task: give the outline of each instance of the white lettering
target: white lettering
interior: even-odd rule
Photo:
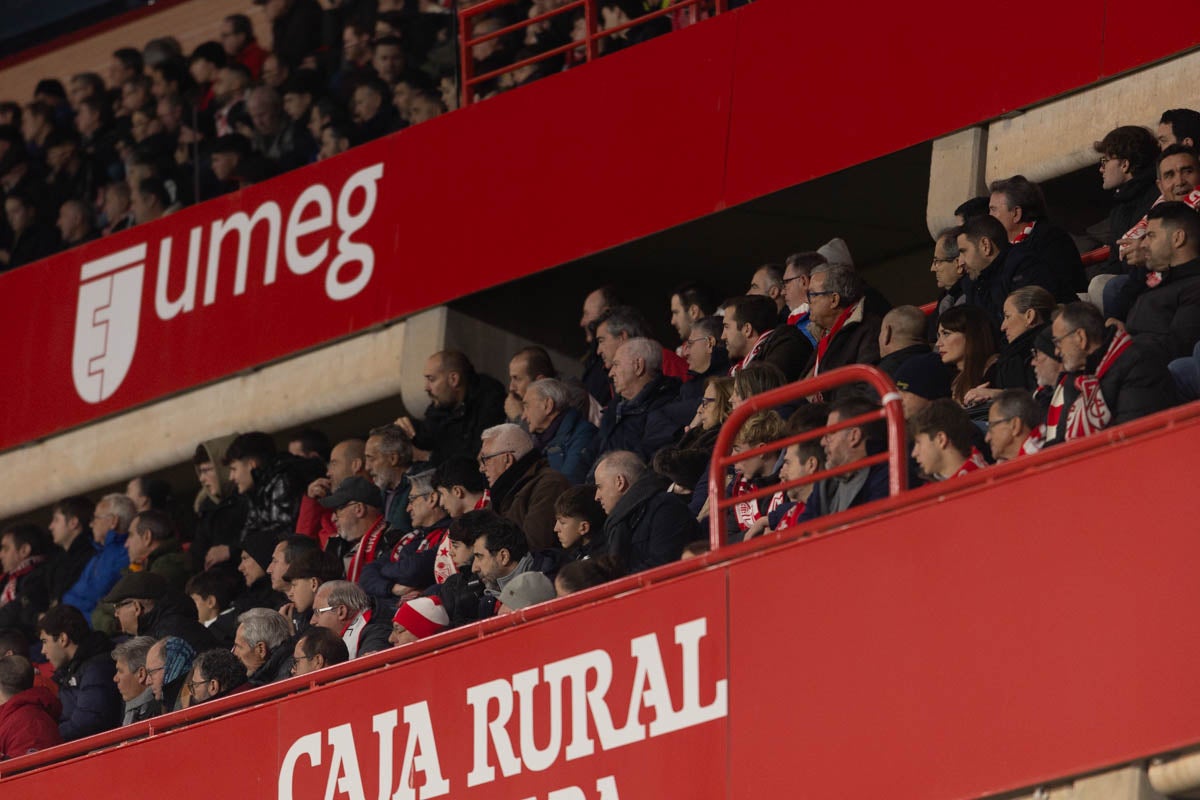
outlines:
[[[179,314],[192,311],[195,305],[202,235],[202,228],[198,226],[192,228],[189,235],[188,253],[184,287],[176,301],[169,299],[168,294],[171,266],[171,254],[173,237],[167,236],[160,244],[160,253],[156,284],[155,307],[157,316],[164,321],[172,319]]]
[[[350,800],[365,800],[361,777],[359,770],[357,753],[350,724],[343,724],[330,729],[327,734],[327,741],[334,748],[325,793],[325,800],[334,800],[337,793],[349,794]]]
[[[596,788],[600,795],[599,800],[619,800],[619,797],[614,776],[606,776],[597,780]]]
[[[288,221],[285,239],[285,259],[289,269],[296,275],[304,275],[316,269],[327,257],[329,250],[329,243],[327,239],[323,239],[318,247],[309,253],[301,253],[298,239],[326,229],[332,225],[333,219],[332,198],[328,189],[322,184],[315,184],[301,193],[291,211]],[[316,215],[307,219],[303,218],[304,211],[312,204],[318,208]]]
[[[326,275],[325,289],[328,296],[334,300],[345,300],[357,295],[369,282],[374,269],[375,253],[369,244],[352,241],[351,236],[366,225],[374,211],[377,200],[377,183],[383,176],[383,164],[376,164],[358,171],[348,179],[338,198],[337,213],[338,226],[342,232],[337,241],[337,255],[331,264]],[[357,189],[362,189],[364,195],[363,206],[357,214],[350,214],[350,200]],[[356,276],[348,280],[342,280],[342,267],[358,262],[361,266]]]
[[[495,780],[495,771],[490,762],[488,742],[490,737],[495,747],[498,762],[504,775],[508,776],[519,773],[521,764],[513,752],[511,740],[505,728],[512,713],[513,702],[512,689],[508,681],[501,678],[467,689],[467,702],[474,710],[474,765],[467,777],[468,788]],[[498,705],[496,717],[489,722],[488,710],[493,699]]]
[[[655,736],[694,726],[725,717],[728,712],[727,696],[728,682],[725,678],[715,683],[715,698],[707,707],[700,704],[699,667],[699,641],[707,634],[707,619],[699,618],[675,627],[675,641],[682,650],[682,669],[683,705],[678,712],[672,712],[669,718],[658,718],[650,725],[650,735]]]
[[[262,222],[267,222],[267,251],[263,266],[263,285],[270,285],[275,281],[278,261],[281,210],[277,203],[269,201],[262,204],[254,213],[252,217],[240,211],[223,220],[212,222],[209,245],[209,255],[205,282],[204,305],[210,305],[215,301],[223,240],[230,232],[237,234],[237,259],[235,269],[234,296],[245,294],[252,232]]]
[[[443,777],[437,751],[433,728],[427,703],[423,701],[404,707],[404,720],[409,730],[399,783],[393,796],[393,800],[420,800],[442,796],[449,792],[451,783]],[[426,780],[419,793],[413,788],[414,774],[419,771],[425,774]]]
[[[294,771],[300,758],[307,756],[314,767],[321,765],[321,736],[320,731],[300,737],[294,742],[285,755],[279,774],[277,795],[280,800],[292,800],[293,794]]]
[[[547,681],[557,684],[565,677],[570,677],[571,689],[572,727],[571,740],[566,750],[566,760],[572,760],[591,755],[594,751],[594,744],[588,732],[588,712],[589,706],[602,742],[612,738],[613,732],[611,716],[603,699],[611,683],[612,673],[612,661],[604,650],[594,650],[583,654],[548,664],[544,670]],[[587,689],[588,673],[592,671],[596,672],[596,683],[592,690]]]
[[[520,752],[523,765],[533,771],[542,771],[551,767],[558,758],[562,741],[562,685],[563,675],[557,675],[552,680],[548,674],[550,702],[549,725],[550,729],[549,742],[545,748],[538,750],[535,741],[535,711],[539,709],[535,704],[534,692],[538,682],[539,670],[535,669],[514,674],[512,684],[519,698],[520,716]]]
[[[397,711],[393,709],[376,715],[372,717],[372,729],[376,734],[379,740],[379,765],[378,800],[389,800],[392,782],[393,746],[393,734],[397,725],[398,717]]]

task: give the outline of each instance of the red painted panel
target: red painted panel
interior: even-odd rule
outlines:
[[[1113,75],[1197,46],[1200,42],[1200,33],[1193,26],[1173,24],[1164,19],[1148,26],[1131,24],[1131,20],[1145,17],[1145,6],[1137,0],[1109,0],[1106,4],[1106,18],[1103,69],[1105,75]],[[1186,7],[1195,10],[1194,3]]]
[[[735,113],[731,130],[726,199],[730,206],[878,157],[1095,81],[1099,75],[1103,3],[1092,0],[1067,0],[1039,5],[1035,23],[1025,14],[1006,14],[947,0],[934,0],[921,6],[919,15],[899,6],[864,8],[861,4],[761,2],[739,13],[738,54],[734,82]]]
[[[1193,494],[1194,469],[1183,469],[1174,454],[1200,447],[1200,424],[1182,430],[985,486],[940,505],[912,508],[839,534],[798,544],[769,558],[736,565],[730,570],[732,729],[732,780],[749,797],[786,793],[816,797],[962,798],[999,793],[1145,756],[1200,739],[1194,666],[1200,656],[1199,589],[1193,575],[1200,548],[1192,518],[1180,518],[1181,502]],[[784,618],[767,625],[763,609],[783,610]],[[788,764],[786,769],[763,770],[762,764]]]

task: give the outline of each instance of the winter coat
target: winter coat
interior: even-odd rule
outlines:
[[[1031,392],[1037,388],[1036,376],[1031,363],[1034,341],[1045,325],[1033,327],[1002,348],[992,370],[990,386],[996,389],[1024,389]]]
[[[396,599],[391,590],[398,585],[422,590],[435,583],[433,568],[437,550],[445,536],[450,523],[447,517],[428,527],[419,527],[405,533],[387,531],[383,537],[387,545],[378,549],[376,560],[364,566],[358,582],[367,594],[385,602],[386,607],[394,607]]]
[[[604,410],[594,450],[598,461],[605,453],[617,450],[632,451],[648,462],[658,449],[672,440],[675,432],[690,420],[696,409],[692,408],[688,419],[681,419],[682,412],[674,402],[678,395],[680,384],[676,379],[660,376],[652,381],[630,401],[615,397]]]
[[[569,408],[562,412],[543,435],[538,437],[541,451],[552,469],[564,475],[571,485],[577,485],[584,482],[594,459],[593,447],[598,429],[590,424],[575,408]]]
[[[648,472],[630,487],[618,501],[607,518],[604,527],[604,535],[608,539],[610,555],[630,573],[637,572],[678,560],[685,545],[701,536],[699,525],[685,503],[677,496],[666,492],[663,478]]]
[[[294,663],[293,656],[294,648],[285,642],[268,654],[267,658],[254,673],[249,676],[247,683],[252,687],[263,686],[289,677]]]
[[[1014,275],[1029,274],[1040,274],[1041,278],[1022,285],[1039,285],[1051,292],[1061,304],[1078,301],[1077,292],[1087,292],[1087,280],[1078,249],[1068,233],[1063,229],[1045,220],[1040,220],[1035,223],[1034,229],[1025,239],[1011,247],[1008,256],[1009,267]]]
[[[62,603],[76,608],[89,618],[99,602],[118,582],[129,563],[127,550],[124,545],[128,535],[110,531],[106,534],[104,542],[85,568],[79,579],[62,598]]]
[[[84,530],[74,539],[65,552],[60,550],[49,563],[46,576],[51,602],[60,602],[64,594],[71,589],[78,580],[96,551],[94,543],[89,531]]]
[[[30,641],[37,642],[36,629],[38,616],[50,606],[50,591],[49,582],[54,562],[48,560],[36,566],[27,574],[17,579],[16,598],[0,607],[0,630],[14,628],[22,631]]]
[[[915,356],[931,353],[930,345],[923,343],[918,343],[890,353],[879,360],[877,367],[894,380],[897,372],[902,365],[909,359]]]
[[[281,540],[294,531],[301,499],[305,496],[310,483],[324,474],[324,467],[318,460],[299,457],[286,453],[276,455],[269,463],[252,471],[254,485],[248,493],[248,510],[241,537],[242,542],[249,536],[262,533]]]
[[[802,377],[814,351],[811,341],[795,326],[784,324],[775,328],[763,344],[762,348],[753,363],[769,363],[779,368],[784,374],[789,382],[796,381]]]
[[[824,355],[820,359],[820,374],[825,374],[839,367],[854,364],[876,364],[879,360],[878,340],[882,322],[882,318],[867,308],[866,299],[858,301],[851,314],[829,343]],[[817,349],[814,349],[806,373],[819,374],[815,371],[817,364]],[[826,392],[826,399],[835,399],[838,392],[830,393]]]
[[[1200,258],[1171,268],[1164,272],[1162,283],[1155,288],[1145,288],[1144,280],[1130,280],[1131,285],[1137,283],[1142,290],[1133,303],[1125,321],[1127,332],[1138,341],[1160,350],[1168,360],[1192,355],[1194,346],[1200,339]]]
[[[798,518],[798,522],[804,522],[824,515],[838,513],[849,508],[887,497],[889,493],[888,468],[886,464],[876,464],[865,470],[861,470],[842,476],[844,480],[837,478],[828,478],[816,483],[804,510]]]
[[[411,490],[411,482],[409,476],[423,471],[413,464],[402,476],[394,489],[383,491],[384,507],[384,513],[388,526],[396,531],[409,531],[413,526],[411,517],[407,509]]]
[[[276,611],[287,602],[287,598],[272,588],[270,576],[264,576],[240,593],[233,603],[237,616],[252,608],[268,608]],[[339,538],[337,541],[344,541]]]
[[[524,532],[531,551],[553,548],[559,545],[554,529],[556,519],[554,510],[555,500],[571,486],[566,477],[549,466],[535,449],[517,460],[498,478],[490,489],[492,506],[497,513],[513,522]]]
[[[18,757],[62,743],[58,722],[62,709],[60,701],[47,689],[36,686],[16,694],[0,706],[0,760]]]
[[[1089,267],[1085,270],[1089,279],[1101,274],[1121,274],[1125,271],[1125,264],[1121,261],[1117,242],[1144,217],[1160,196],[1156,180],[1158,171],[1151,165],[1138,172],[1127,182],[1116,188],[1114,195],[1114,204],[1108,216],[1108,230],[1106,242],[1111,251],[1107,260],[1101,264]]]
[[[190,574],[188,555],[183,552],[181,544],[178,538],[172,537],[161,541],[157,547],[149,555],[145,566],[149,572],[160,575],[166,580],[170,590],[182,594]]]
[[[1129,348],[1118,357],[1100,380],[1100,391],[1112,415],[1110,427],[1124,423],[1171,407],[1179,402],[1174,382],[1168,371],[1166,357],[1157,348],[1135,338]],[[1065,441],[1067,436],[1069,411],[1080,394],[1076,381],[1081,373],[1066,373],[1063,379],[1063,406],[1057,428],[1056,442]],[[1109,327],[1100,347],[1088,357],[1082,374],[1094,375],[1117,330]]]
[[[217,646],[216,638],[198,619],[195,605],[190,599],[180,594],[170,594],[157,602],[153,609],[138,619],[138,635],[149,636],[159,639],[169,636],[175,636],[185,641],[198,653]]]
[[[1013,256],[1015,248],[1010,248],[1000,255],[974,279],[966,278],[965,298],[966,304],[980,307],[988,313],[997,329],[1003,321],[1003,305],[1008,296],[1016,289],[1031,285],[1038,285],[1052,292],[1057,280],[1049,263],[1036,252],[1028,249],[1021,252],[1017,258]]]
[[[236,564],[240,551],[241,536],[249,509],[248,497],[238,494],[233,485],[218,503],[207,497],[197,506],[197,518],[190,555],[192,571],[198,572],[203,570],[205,556],[212,547],[224,545],[230,548],[232,563]]]
[[[494,609],[495,600],[485,594],[485,587],[483,581],[473,573],[469,565],[449,577],[441,584],[436,584],[431,592],[439,597],[449,617],[451,627],[461,626],[491,615],[490,609]]]
[[[430,466],[435,468],[452,456],[477,457],[480,448],[482,431],[507,420],[504,412],[505,388],[491,376],[477,374],[469,379],[464,402],[452,409],[430,404],[423,420],[413,422],[416,434],[413,441],[416,447],[430,451]]]
[[[75,656],[54,674],[54,681],[58,683],[62,712],[59,718],[59,730],[63,739],[69,741],[102,732],[120,725],[123,714],[123,703],[114,682],[115,663],[111,657],[112,643],[103,633],[92,632],[78,646]]]

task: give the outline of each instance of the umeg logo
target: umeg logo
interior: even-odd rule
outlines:
[[[73,379],[77,394],[88,403],[100,403],[114,394],[128,373],[137,344],[147,246],[142,244],[84,264],[81,269],[73,352]]]

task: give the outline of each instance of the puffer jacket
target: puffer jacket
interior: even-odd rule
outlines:
[[[111,657],[112,642],[101,632],[92,632],[78,647],[75,657],[54,674],[54,680],[59,686],[59,698],[62,708],[58,727],[63,739],[69,741],[102,732],[120,725],[123,714],[123,704],[114,682],[115,664]]]
[[[249,503],[245,523],[242,530],[241,541],[251,535],[262,533],[282,539],[294,531],[301,500],[305,495],[311,482],[324,474],[324,467],[318,460],[298,457],[290,454],[278,454],[269,463],[253,470],[254,486],[247,494]]]

